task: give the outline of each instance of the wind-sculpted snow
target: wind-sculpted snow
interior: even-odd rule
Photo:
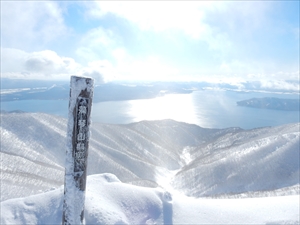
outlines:
[[[299,224],[299,200],[298,196],[286,196],[262,198],[240,199],[199,199],[191,198],[178,194],[172,194],[160,188],[153,188],[139,187],[123,183],[113,174],[88,175],[87,183],[85,213],[85,222],[87,225],[116,224]],[[0,203],[1,210],[0,221],[2,225],[15,224],[21,225],[34,224],[47,224],[56,225],[61,224],[62,218],[63,189],[62,185],[60,188],[44,193],[23,198],[19,198],[7,200]]]
[[[88,160],[88,174],[110,173],[114,174],[123,182],[140,186],[174,188],[194,197],[207,196],[213,197],[220,196],[225,197],[229,195],[238,197],[242,193],[249,193],[249,196],[258,196],[257,192],[266,195],[276,191],[276,195],[299,194],[299,124],[293,124],[276,127],[271,127],[249,130],[243,130],[239,128],[215,129],[207,129],[194,125],[168,120],[161,121],[146,121],[125,125],[116,125],[92,123],[90,144]],[[63,184],[67,123],[66,119],[51,115],[39,113],[1,113],[1,201],[12,198],[23,197],[42,192],[53,187],[56,188]]]

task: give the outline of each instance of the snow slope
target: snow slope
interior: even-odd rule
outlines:
[[[300,203],[299,182],[299,124],[288,124],[283,126],[244,130],[239,128],[217,129],[206,129],[194,125],[168,120],[161,121],[145,121],[126,125],[92,124],[88,164],[88,174],[86,195],[85,216],[86,224],[299,224],[299,207]],[[56,116],[38,113],[1,113],[1,149],[0,153],[1,169],[1,204],[0,208],[1,224],[61,224],[62,216],[63,184],[66,138],[66,120]]]
[[[190,198],[179,194],[173,195],[159,188],[152,188],[140,187],[123,183],[119,181],[117,177],[111,174],[103,174],[89,176],[87,182],[85,217],[86,224],[299,224],[299,196],[288,196],[261,198],[239,199],[200,199]],[[24,198],[13,199],[1,202],[1,224],[61,224],[62,212],[62,202],[63,188],[61,188],[44,193]]]
[[[157,186],[156,180],[157,168],[178,169],[184,164],[179,155],[186,144],[196,145],[201,142],[204,136],[196,136],[207,131],[206,137],[210,131],[193,125],[183,124],[172,121],[145,122],[127,125],[114,125],[93,123],[91,128],[92,134],[90,145],[88,163],[88,174],[105,173],[107,172],[115,174],[123,181],[137,184],[145,186]],[[2,177],[1,182],[1,200],[17,197],[24,197],[52,187],[57,187],[63,184],[66,138],[66,119],[51,115],[39,113],[7,113],[1,115],[1,124],[0,128],[1,136],[1,173]],[[174,142],[173,137],[180,137]]]
[[[48,189],[52,187],[57,187],[63,184],[65,148],[64,147],[66,128],[65,121],[60,118],[50,116],[45,114],[42,116],[31,114],[15,113],[17,114],[5,115],[1,114],[1,124],[0,128],[1,136],[1,149],[0,153],[1,161],[1,201],[13,197],[20,197],[38,193],[39,191]]]
[[[194,125],[168,120],[161,121],[146,121],[125,125],[116,125],[93,123],[91,127],[92,133],[90,144],[88,163],[88,174],[111,173],[116,175],[122,182],[150,187],[157,187],[174,188],[190,196],[199,197],[233,197],[282,195],[299,194],[299,124],[292,124],[276,127],[269,127],[250,130],[243,130],[239,128],[217,129],[207,129]],[[58,187],[63,184],[66,137],[66,120],[56,116],[39,113],[2,113],[0,130],[1,134],[1,201],[12,198],[23,197],[42,192],[53,187]]]
[[[186,166],[179,171],[174,178],[173,185],[177,188],[183,190],[186,194],[197,197],[202,196],[206,196],[255,192],[270,192],[284,188],[289,189],[290,193],[299,193],[299,181],[300,177],[299,168],[299,143],[300,137],[299,124],[290,124],[284,126],[269,128],[264,128],[228,133],[211,142],[205,143],[190,151],[190,157],[194,159]]]

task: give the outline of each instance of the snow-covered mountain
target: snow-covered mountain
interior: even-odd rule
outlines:
[[[215,129],[207,129],[194,125],[168,120],[146,121],[124,125],[92,123],[88,163],[88,172],[89,176],[87,185],[86,222],[92,224],[120,224],[187,223],[191,224],[204,223],[235,224],[246,223],[299,223],[299,160],[300,124],[289,124],[277,127],[268,127],[249,130],[243,130],[239,128]],[[61,222],[61,215],[67,123],[66,119],[48,114],[14,112],[16,113],[1,113],[1,212],[1,224],[29,224],[56,224]],[[241,204],[250,208],[250,213],[238,208]],[[278,197],[235,199],[249,197],[265,197],[267,196],[282,196]],[[212,218],[217,211],[223,216]],[[250,218],[256,214],[262,215],[256,219]],[[186,196],[203,197],[198,200]],[[212,199],[212,198],[236,198],[232,199]],[[272,208],[270,203],[278,205]]]
[[[109,173],[115,174],[122,182],[130,183],[150,187],[171,185],[177,189],[182,190],[188,195],[197,197],[263,191],[271,191],[288,187],[291,192],[299,190],[299,124],[290,124],[278,127],[271,127],[249,130],[243,130],[239,128],[217,129],[207,129],[194,125],[168,120],[161,121],[146,121],[125,125],[116,125],[93,123],[88,162],[88,174]],[[35,113],[3,113],[1,117],[1,189],[1,200],[32,195],[53,187],[57,187],[63,184],[66,137],[66,119],[47,114]]]
[[[173,184],[176,188],[183,189],[186,194],[192,196],[206,196],[230,194],[260,192],[264,192],[279,191],[283,188],[291,193],[299,192],[299,181],[300,177],[299,168],[299,158],[300,154],[299,149],[299,124],[290,124],[278,127],[272,127],[249,130],[233,130],[210,142],[207,142],[189,150],[191,156],[193,161],[180,170],[174,178]]]

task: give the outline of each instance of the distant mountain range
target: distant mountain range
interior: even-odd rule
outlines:
[[[193,85],[185,83],[165,82],[157,82],[159,83],[143,84],[136,85],[117,83],[107,83],[94,86],[94,102],[111,101],[129,100],[138,99],[146,99],[153,98],[167,94],[172,93],[191,93],[192,91]],[[8,89],[1,89],[1,101],[29,100],[59,100],[61,99],[68,100],[69,96],[70,88],[68,82],[63,84],[56,84],[50,85],[33,87],[30,85],[27,87]]]
[[[254,98],[237,102],[237,105],[240,106],[250,107],[254,108],[271,109],[277,110],[294,111],[300,111],[300,99],[284,99],[271,97],[268,97],[264,98]]]
[[[238,92],[245,91],[252,91],[257,92],[264,91],[275,93],[288,93],[299,94],[295,90],[299,85],[299,81],[284,81],[294,88],[290,89],[274,87],[265,88],[259,81],[235,83],[231,84],[229,83],[189,82],[143,82],[131,83],[118,81],[120,82],[112,82],[96,84],[94,90],[94,102],[109,101],[131,100],[136,99],[147,99],[156,97],[171,93],[190,93],[196,90],[210,89],[238,91]],[[69,99],[69,90],[70,86],[68,81],[51,81],[29,80],[17,80],[5,78],[1,78],[1,101],[30,100],[52,100]]]
[[[93,123],[91,127],[92,134],[90,144],[88,163],[88,174],[110,173],[114,174],[123,182],[140,186],[173,188],[184,193],[189,196],[200,197],[215,197],[275,195],[299,194],[299,161],[300,123],[290,124],[277,127],[268,127],[249,130],[245,130],[238,128],[216,129],[206,129],[195,125],[178,122],[171,120],[164,120],[160,121],[145,121],[124,125],[117,125]],[[1,124],[0,128],[1,136],[1,201],[12,198],[28,196],[61,186],[64,179],[64,167],[67,123],[66,119],[48,114],[18,112],[20,113],[1,113]]]

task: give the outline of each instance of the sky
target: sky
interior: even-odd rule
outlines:
[[[80,75],[94,77],[98,83],[118,80],[139,81],[197,81],[230,80],[234,81],[257,80],[299,80],[299,1],[1,1],[1,78],[69,80],[70,75]]]

